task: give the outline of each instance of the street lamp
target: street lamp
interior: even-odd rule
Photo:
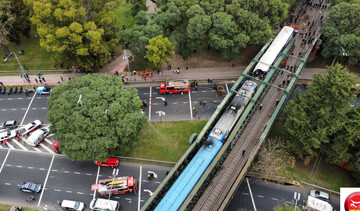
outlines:
[[[8,58],[13,54],[14,54],[20,67],[27,82],[30,83],[30,81],[26,74],[25,73],[23,68],[16,54],[17,53],[11,52],[4,60],[4,62],[7,61]]]
[[[348,56],[343,47],[341,45],[341,51],[340,51],[342,54],[342,56]],[[334,59],[331,66],[333,66],[335,62],[335,61],[337,58],[338,54],[337,54]]]
[[[126,59],[127,63],[128,71],[130,72],[129,62],[128,57],[126,51],[126,49],[124,49],[124,55],[123,59]]]

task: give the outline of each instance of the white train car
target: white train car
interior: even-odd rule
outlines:
[[[269,70],[271,64],[272,65],[273,64],[284,47],[285,47],[292,37],[294,30],[293,28],[288,26],[284,26],[281,31],[280,31],[267,50],[263,55],[254,69],[253,72],[256,75],[261,75],[265,76]]]

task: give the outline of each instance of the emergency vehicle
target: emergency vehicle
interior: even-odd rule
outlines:
[[[308,196],[307,204],[305,208],[303,209],[306,211],[334,211],[333,207],[327,202],[316,198],[311,196]]]
[[[107,179],[99,180],[99,184],[93,184],[92,187],[91,191],[97,190],[100,196],[104,197],[109,195],[111,190],[111,195],[115,195],[124,194],[129,192],[133,192],[136,193],[137,188],[137,184],[135,178],[133,177],[127,176],[123,176],[125,177],[119,177],[112,179]]]
[[[160,94],[164,94],[169,93],[167,94],[184,93],[188,93],[189,91],[189,81],[187,80],[176,80],[172,81],[167,81],[166,83],[162,83],[160,84],[160,88],[159,92]]]

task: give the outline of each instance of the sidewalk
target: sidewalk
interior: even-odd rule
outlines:
[[[174,73],[173,70],[162,70],[158,75],[157,71],[153,73],[152,77],[147,76],[146,80],[139,76],[132,76],[127,72],[123,73],[129,75],[129,83],[136,82],[145,82],[149,83],[154,82],[158,83],[158,81],[165,81],[168,79],[172,80],[181,79],[195,80],[220,79],[231,79],[235,80],[239,77],[246,67],[247,66],[238,66],[240,67],[210,68],[194,68],[186,70],[185,69],[180,71],[180,74]],[[83,74],[79,73],[70,73],[68,74],[61,74],[45,75],[46,84],[50,85],[54,85],[58,84],[58,82],[62,83],[61,76],[65,82],[71,77],[79,77]],[[15,86],[30,85],[23,79],[19,76],[1,76],[0,81],[6,86]],[[300,76],[300,79],[312,79],[314,74],[326,69],[318,68],[305,68]],[[30,75],[31,85],[36,85],[34,79],[36,78],[38,79],[37,75]],[[360,75],[358,72],[351,72],[359,77]],[[119,78],[121,78],[121,73],[119,73]]]

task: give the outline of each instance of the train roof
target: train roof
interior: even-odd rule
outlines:
[[[288,26],[284,26],[281,31],[280,31],[267,50],[263,55],[258,63],[255,67],[253,72],[260,71],[264,72],[264,73],[268,72],[270,65],[272,65],[275,60],[282,49],[291,38],[294,30],[293,28]]]

